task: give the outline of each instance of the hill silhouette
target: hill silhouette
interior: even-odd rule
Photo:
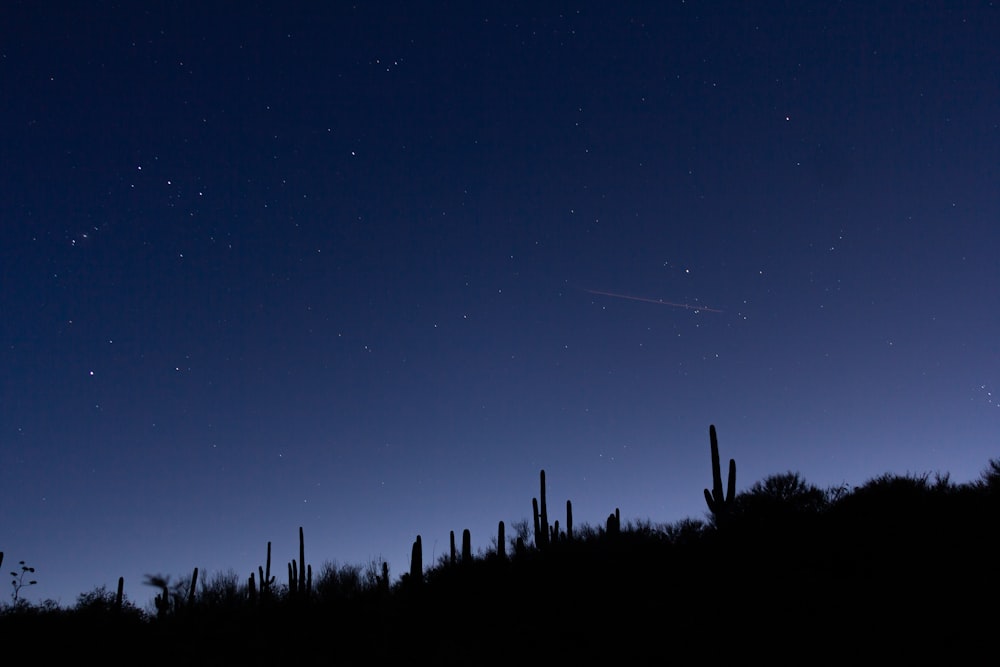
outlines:
[[[473,555],[467,530],[459,553],[452,533],[451,552],[425,568],[419,535],[414,541],[411,570],[392,582],[387,567],[325,564],[313,571],[300,528],[299,558],[287,564],[285,580],[271,573],[270,549],[257,572],[186,576],[174,581],[156,574],[147,581],[159,591],[150,609],[139,609],[117,592],[101,588],[82,594],[72,609],[17,600],[0,611],[0,637],[40,658],[100,659],[102,663],[205,664],[378,664],[401,661],[446,665],[629,662],[642,664],[760,658],[779,663],[830,664],[847,660],[954,661],[991,653],[996,620],[1000,462],[991,460],[979,481],[954,485],[945,475],[883,475],[852,488],[819,489],[792,472],[772,475],[735,494],[736,465],[731,461],[725,494],[714,426],[710,430],[713,488],[705,492],[711,518],[660,526],[622,519],[615,510],[602,526],[574,525],[570,502],[564,515],[550,524],[543,470],[538,497],[532,500],[534,530],[526,534],[526,522],[507,535],[501,521],[493,550]]]

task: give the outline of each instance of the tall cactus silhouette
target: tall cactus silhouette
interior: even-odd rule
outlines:
[[[723,493],[720,460],[716,430],[714,425],[710,425],[710,439],[713,475],[713,490],[704,489],[705,499],[717,525],[726,521],[732,510],[735,496],[736,474],[736,465],[734,459],[730,459],[729,464],[727,489],[724,497]]]
[[[297,563],[294,558],[288,565],[289,595],[293,597],[297,595],[304,596],[310,592],[312,583],[312,574],[311,565],[306,564],[304,558],[304,532],[302,526],[299,529],[299,558]]]
[[[472,562],[471,540],[471,533],[469,529],[463,529],[462,548],[462,562],[465,566]]]
[[[572,504],[570,500],[567,500],[566,505],[566,536],[567,540],[573,540],[573,525]]]
[[[540,494],[539,499],[533,498],[532,502],[534,526],[534,535],[535,547],[539,549],[544,548],[550,542],[550,533],[551,527],[548,522],[545,480],[545,472],[543,468],[540,472]]]
[[[267,544],[266,564],[266,568],[258,566],[260,593],[262,599],[267,599],[271,592],[275,581],[275,577],[271,575],[271,543],[269,540]]]
[[[300,526],[299,531],[299,561],[301,570],[299,584],[299,592],[304,594],[307,590],[307,582],[306,571],[311,569],[311,566],[306,565],[304,557],[304,534],[303,527]],[[308,571],[308,579],[311,579],[311,571]]]
[[[154,597],[154,606],[156,610],[156,615],[158,619],[162,619],[166,617],[170,611],[171,607],[169,588],[168,590],[169,581],[168,577],[157,575],[147,575],[144,584],[160,589],[161,592]]]
[[[196,566],[193,571],[188,594],[187,602],[188,606],[192,606],[195,601],[196,589],[199,569]]]
[[[533,522],[535,547],[539,549],[541,545],[540,528],[540,522],[537,498],[532,498]]]
[[[548,521],[546,498],[545,475],[544,468],[540,472],[540,520],[542,531],[542,537],[543,545],[547,545],[549,541],[549,535],[550,527]]]
[[[621,524],[620,519],[620,508],[616,508],[614,513],[610,513],[606,521],[606,534],[610,536],[617,536],[620,532],[620,528]]]
[[[124,591],[124,578],[119,576],[114,606],[114,610],[116,613],[120,613],[123,605]],[[0,563],[2,563],[2,552],[0,552]]]
[[[414,584],[422,581],[423,572],[422,569],[422,547],[421,536],[417,535],[412,547],[411,554],[410,575],[410,579]]]

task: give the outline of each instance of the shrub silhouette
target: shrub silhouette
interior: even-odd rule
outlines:
[[[220,610],[237,608],[244,604],[248,598],[248,594],[239,574],[233,568],[229,570],[215,573],[201,577],[201,584],[197,599],[199,606],[205,608],[220,609]]]
[[[1000,495],[1000,459],[991,459],[988,463],[988,465],[981,475],[978,481],[978,486],[987,493],[994,495]]]
[[[740,523],[748,521],[758,526],[772,524],[781,524],[818,514],[827,508],[827,494],[817,487],[808,483],[796,472],[789,472],[771,475],[755,483],[736,497],[731,511],[732,521]]]
[[[321,567],[315,585],[316,596],[320,601],[327,602],[357,598],[365,594],[373,592],[377,589],[377,580],[373,581],[364,575],[361,566],[348,564],[340,566],[333,562],[325,562]]]
[[[142,611],[126,598],[110,591],[106,586],[102,585],[79,595],[72,610],[73,614],[97,617],[103,617],[123,615],[129,616],[136,620],[141,620],[143,616]]]

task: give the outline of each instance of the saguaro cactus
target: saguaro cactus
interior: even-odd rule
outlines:
[[[502,559],[506,559],[505,534],[505,523],[501,520],[498,525],[497,555]]]
[[[196,588],[198,574],[198,568],[194,567],[193,573],[190,585],[188,596],[188,606],[192,606],[195,600]]]
[[[157,618],[165,618],[169,612],[170,608],[169,594],[164,588],[162,593],[155,595],[154,600],[154,605],[157,612]]]
[[[462,563],[466,565],[470,564],[472,562],[471,539],[471,534],[469,529],[463,529],[462,548]]]
[[[546,500],[545,473],[544,468],[540,472],[540,510],[539,519],[542,529],[541,531],[543,546],[548,543],[549,533],[550,528],[548,521]]]
[[[267,544],[266,571],[264,566],[258,566],[259,586],[259,594],[262,601],[267,599],[275,580],[271,573],[271,544],[270,540]],[[257,584],[252,571],[248,580],[248,588],[249,598],[251,602],[256,602],[257,598]]]
[[[115,612],[120,612],[122,608],[123,604],[124,592],[124,578],[119,576],[117,590],[114,607]],[[2,561],[2,554],[0,554],[0,561]]]
[[[615,512],[610,514],[606,522],[606,535],[613,536],[620,534],[620,509],[616,508]]]
[[[573,536],[572,531],[573,527],[572,504],[570,500],[567,500],[566,505],[566,536],[567,540],[572,540]]]
[[[300,567],[299,592],[305,594],[311,582],[311,566],[306,565],[304,557],[304,534],[303,527],[299,527],[299,559]]]
[[[422,549],[421,536],[417,535],[412,547],[411,553],[410,578],[414,583],[422,581]]]
[[[723,493],[720,460],[716,430],[714,425],[710,425],[710,440],[713,476],[713,490],[704,489],[705,499],[717,525],[724,523],[730,514],[734,503],[736,479],[736,465],[734,459],[730,459],[729,464],[727,489],[724,497]]]
[[[312,577],[311,565],[307,565],[304,560],[304,532],[302,526],[299,529],[299,558],[298,562],[294,559],[288,564],[289,592],[291,596],[308,594],[311,589]]]
[[[158,588],[162,591],[154,597],[154,604],[157,614],[157,619],[162,619],[166,617],[170,611],[171,606],[168,585],[168,578],[160,575],[147,575],[145,584]]]
[[[537,498],[532,498],[533,520],[535,548],[541,548],[540,525],[540,520],[538,502]]]

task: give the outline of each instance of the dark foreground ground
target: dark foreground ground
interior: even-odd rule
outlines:
[[[633,525],[620,531],[584,530],[575,537],[500,558],[496,554],[425,569],[422,581],[358,587],[321,579],[308,595],[289,596],[281,587],[267,600],[250,601],[245,586],[220,597],[208,589],[157,618],[133,608],[116,611],[106,599],[71,610],[45,610],[40,607],[5,608],[0,616],[4,662],[157,665],[318,665],[715,664],[726,662],[809,665],[890,662],[894,664],[994,664],[1000,657],[1000,494],[1000,475],[985,483],[960,487],[918,479],[883,479],[832,497],[787,476],[771,479],[737,498],[718,526],[696,522],[660,529]]]

